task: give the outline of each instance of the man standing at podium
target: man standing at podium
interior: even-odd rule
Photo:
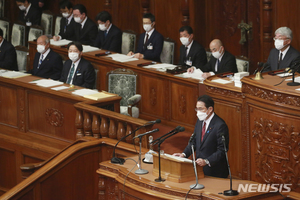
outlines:
[[[205,175],[223,178],[227,178],[229,173],[226,160],[224,146],[220,134],[224,134],[226,142],[226,147],[228,150],[229,139],[228,128],[224,120],[214,113],[214,102],[212,98],[208,95],[204,95],[199,97],[197,101],[195,111],[196,109],[198,119],[194,129],[195,137],[191,142],[194,146],[196,154],[196,163],[200,166],[202,166]],[[187,158],[192,154],[191,147],[190,142],[182,153],[177,153],[173,154],[174,156],[185,157]]]

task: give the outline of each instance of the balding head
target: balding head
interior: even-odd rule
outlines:
[[[40,45],[45,46],[45,51],[43,52],[45,52],[49,49],[50,45],[50,39],[45,35],[40,36],[37,40],[37,45]]]
[[[218,59],[218,58],[224,54],[225,50],[221,41],[222,40],[216,39],[215,39],[211,41],[210,45],[210,49],[214,57]],[[219,54],[217,53],[218,51],[219,53]]]

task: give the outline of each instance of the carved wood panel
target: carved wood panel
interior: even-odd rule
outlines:
[[[12,87],[7,87],[3,85],[0,85],[0,109],[1,113],[0,118],[0,123],[2,123],[11,126],[17,127],[18,125],[18,103],[19,103],[17,99],[17,89]]]

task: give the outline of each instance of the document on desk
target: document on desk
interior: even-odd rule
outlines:
[[[195,71],[192,73],[185,72],[185,73],[177,75],[174,76],[176,76],[184,78],[192,78],[197,79],[201,81],[205,80],[204,79],[202,76],[203,72],[199,69],[195,69],[197,70],[193,70]]]
[[[179,161],[184,162],[192,163],[192,160],[185,158],[183,158],[175,156],[168,154],[164,153],[166,154],[162,154],[165,156],[169,158],[174,159]]]
[[[60,87],[55,87],[50,89],[57,91],[65,89],[66,89],[70,88],[66,86],[58,86]]]
[[[177,66],[175,65],[164,63],[160,63],[162,64],[156,64],[142,67],[145,68],[153,68],[157,70],[157,71],[161,71],[164,72],[168,69],[170,69],[170,70],[175,68]]]
[[[1,73],[0,76],[7,78],[18,78],[31,75],[32,74],[16,71],[5,71]]]
[[[83,52],[82,50],[83,53],[95,51],[100,50],[99,48],[90,46],[88,45],[82,45],[83,47]]]
[[[299,77],[295,77],[294,82],[300,82],[300,75]],[[286,79],[285,81],[292,81],[292,78],[288,78],[290,79]]]
[[[233,80],[230,81],[219,78],[220,79],[215,79],[211,81],[214,82],[222,84],[227,84],[233,82]]]
[[[136,58],[131,57],[133,56],[129,56],[122,54],[110,54],[112,55],[108,55],[107,57],[111,57],[114,61],[121,62],[126,62],[139,60]]]
[[[89,95],[90,95],[98,93],[98,91],[97,90],[87,89],[81,89],[77,90],[75,90],[75,91],[71,93],[77,95],[84,97],[82,96]]]
[[[72,41],[64,39],[57,41],[52,40],[54,39],[50,39],[50,44],[56,46],[63,46],[68,45],[71,41],[72,43]]]
[[[294,74],[292,73],[282,73],[280,74],[276,74],[276,76],[283,77],[292,76]]]
[[[32,81],[29,83],[33,83],[39,86],[44,87],[51,87],[59,85],[62,85],[63,83],[64,82],[57,81],[50,79],[39,79],[41,80]]]
[[[105,92],[98,92],[96,93],[82,96],[85,98],[91,99],[94,100],[99,100],[105,98],[116,96],[117,96],[116,94],[112,94]]]

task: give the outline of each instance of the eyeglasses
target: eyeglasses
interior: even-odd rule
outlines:
[[[279,40],[287,40],[291,38],[276,38],[274,37],[273,39],[274,41]]]
[[[206,109],[204,108],[195,108],[196,113],[198,111],[202,111]]]

